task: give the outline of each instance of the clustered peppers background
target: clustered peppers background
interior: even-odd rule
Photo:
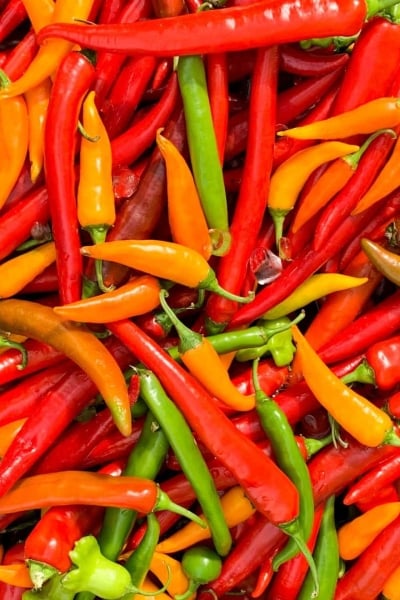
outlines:
[[[1,534],[0,594],[3,599],[131,598],[143,592],[164,597],[228,598],[232,591],[248,598],[288,599],[313,597],[317,577],[321,599],[400,598],[399,397],[400,299],[398,126],[400,38],[396,3],[304,1],[299,3],[230,1],[223,7],[187,0],[0,0],[0,130],[2,150],[0,169],[0,326],[3,333],[0,361],[0,528]],[[334,137],[316,133],[319,121],[336,116]],[[298,553],[294,539],[306,538],[313,561]],[[315,124],[314,135],[295,137],[296,128]],[[208,528],[201,527],[184,508],[205,516]]]

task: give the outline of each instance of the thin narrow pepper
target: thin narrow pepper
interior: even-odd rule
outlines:
[[[280,240],[283,234],[283,226],[285,217],[294,207],[299,194],[307,179],[314,170],[321,165],[337,158],[359,150],[359,146],[334,141],[317,144],[296,153],[277,167],[271,178],[270,188],[267,200],[268,209],[274,222],[276,235],[276,241],[278,248]]]
[[[0,327],[4,330],[24,335],[49,344],[79,365],[96,384],[105,401],[108,405],[118,427],[124,435],[129,435],[131,428],[131,421],[129,400],[123,375],[115,361],[97,338],[87,330],[67,322],[58,317],[50,307],[23,300],[10,299],[0,302]]]
[[[367,13],[366,3],[353,0],[342,2],[326,2],[322,0],[313,0],[300,6],[295,3],[277,3],[267,7],[262,3],[252,6],[226,8],[216,11],[205,11],[163,19],[156,19],[116,27],[112,25],[84,26],[56,23],[41,30],[37,38],[40,44],[47,38],[59,37],[95,49],[112,49],[121,52],[150,54],[165,56],[202,54],[217,51],[232,51],[273,45],[279,43],[298,41],[307,37],[324,37],[332,35],[352,35],[359,32]],[[153,34],[158,34],[160,44],[154,44]],[[290,11],[291,19],[287,18]]]
[[[80,144],[80,153],[79,163],[80,169],[76,200],[77,204],[77,218],[81,227],[89,232],[93,243],[104,242],[109,228],[114,225],[116,216],[115,201],[112,176],[112,156],[110,139],[95,102],[95,92],[90,91],[82,102],[82,126],[85,133],[82,137]],[[103,291],[107,291],[103,283],[101,262],[95,261],[98,287]]]
[[[33,248],[4,262],[0,266],[0,298],[8,298],[17,294],[30,282],[47,267],[56,260],[56,252],[54,242],[49,242]]]
[[[28,152],[31,165],[30,170],[30,174],[32,182],[36,182],[42,171],[44,159],[44,125],[49,101],[51,86],[51,80],[48,78],[26,92],[25,96],[27,107],[29,127],[29,139]]]
[[[210,529],[215,547],[222,556],[228,555],[231,545],[231,536],[223,514],[223,510],[212,478],[205,462],[181,413],[164,391],[157,377],[149,371],[140,370],[140,388],[143,398],[160,425],[163,429],[171,447],[177,455],[183,470],[196,493],[197,498],[201,506]]]
[[[69,53],[73,46],[72,44],[59,39],[55,39],[50,42],[41,46],[38,52],[25,71],[22,75],[8,86],[0,91],[0,98],[9,98],[17,96],[24,93],[37,85],[49,77],[53,75],[63,58]],[[87,19],[93,4],[93,0],[62,0],[61,2],[57,1],[53,16],[53,23],[61,22],[68,22],[72,23],[75,19]]]
[[[180,340],[178,348],[180,359],[190,372],[205,388],[211,394],[215,396],[225,404],[230,407],[236,410],[249,410],[255,407],[255,402],[254,395],[245,396],[239,392],[231,380],[229,375],[218,353],[209,339],[201,334],[194,331],[182,323],[172,310],[168,306],[165,299],[166,295],[165,291],[160,293],[160,299],[161,305],[169,317],[175,328]]]
[[[191,171],[184,158],[172,142],[162,135],[161,130],[158,130],[156,138],[156,143],[165,161],[167,177],[167,186],[168,222],[171,230],[172,240],[177,243],[193,248],[208,260],[212,251],[212,246],[208,227],[195,182]]]
[[[225,142],[226,141],[229,113],[229,103],[228,58],[225,52],[215,52],[208,55],[206,61],[206,66],[207,82],[209,93],[210,107],[216,139],[220,161],[223,165],[224,158]]]
[[[278,136],[291,137],[295,139],[314,139],[325,140],[341,138],[347,138],[353,135],[360,134],[369,134],[378,130],[396,127],[400,122],[400,104],[398,98],[394,97],[382,97],[365,103],[353,109],[315,123],[278,132]]]
[[[369,471],[361,478],[358,481],[354,482],[348,490],[343,500],[344,504],[352,504],[361,500],[366,500],[375,488],[383,488],[398,479],[400,468],[400,458],[398,453],[386,459]]]
[[[349,59],[349,55],[345,53],[322,54],[317,51],[306,51],[295,44],[282,44],[279,49],[279,54],[280,68],[285,72],[304,77],[322,76],[340,67],[344,67],[347,63]]]
[[[187,129],[188,144],[194,179],[196,184],[208,227],[216,232],[216,241],[214,245],[214,253],[217,249],[222,254],[226,253],[230,244],[227,200],[225,190],[221,164],[219,158],[208,95],[205,67],[201,56],[180,56],[177,69],[179,87],[182,97]]]
[[[399,439],[393,429],[393,424],[389,416],[371,402],[343,383],[319,357],[295,325],[292,330],[301,362],[301,371],[308,385],[318,400],[341,426],[360,442],[368,446],[375,446],[385,443],[397,445]]]
[[[0,39],[3,40],[9,35],[20,25],[21,25],[26,18],[27,14],[22,1],[20,0],[10,0],[2,11],[0,21]]]
[[[190,248],[177,243],[154,240],[123,240],[102,243],[92,246],[85,246],[81,248],[81,252],[84,256],[117,262],[138,270],[142,270],[152,275],[173,281],[189,287],[197,287],[218,293],[239,302],[250,302],[252,295],[245,297],[237,296],[221,288],[218,283],[214,272],[202,255]]]
[[[42,0],[38,1],[34,0],[22,0],[22,4],[24,5],[26,12],[31,24],[34,31],[37,32],[43,27],[51,23],[54,15],[55,8],[55,4],[54,0]]]
[[[129,556],[124,565],[130,574],[131,576],[131,581],[134,586],[142,586],[144,580],[149,573],[151,562],[160,534],[160,525],[158,520],[154,513],[149,513],[146,518],[146,531],[139,545]],[[130,600],[131,596],[125,599]]]

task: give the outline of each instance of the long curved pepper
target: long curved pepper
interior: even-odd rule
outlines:
[[[130,402],[124,377],[117,363],[100,341],[88,330],[72,323],[63,321],[50,307],[26,300],[12,299],[0,301],[0,329],[29,337],[50,345],[61,352],[82,368],[97,386],[112,414],[116,425],[123,435],[129,435],[131,431],[131,421]]]
[[[216,278],[216,274],[201,254],[190,248],[177,243],[155,240],[119,240],[101,243],[91,246],[82,246],[81,253],[85,256],[119,263],[150,274],[191,288],[212,291],[234,301],[244,303],[251,302],[254,296],[253,292],[246,297],[234,295],[220,287]]]
[[[318,167],[332,160],[359,150],[359,146],[335,141],[330,141],[321,143],[302,150],[296,153],[284,162],[276,169],[271,178],[270,187],[267,202],[268,209],[274,222],[277,247],[280,249],[280,241],[283,234],[283,226],[285,217],[294,207],[300,192],[311,173]]]
[[[191,171],[186,161],[175,145],[158,130],[156,138],[156,142],[165,162],[167,177],[167,189],[168,219],[173,241],[195,249],[207,260],[211,257],[212,248],[209,230],[194,179]]]
[[[228,406],[237,410],[244,411],[251,410],[255,405],[255,400],[254,395],[245,396],[241,394],[231,380],[227,371],[221,360],[220,356],[207,338],[187,327],[178,319],[176,315],[171,309],[166,302],[167,291],[163,290],[160,293],[160,301],[161,305],[173,324],[177,332],[180,339],[179,351],[181,360],[188,369],[207,390]]]
[[[22,76],[0,91],[0,98],[10,98],[23,94],[49,77],[53,75],[61,61],[69,52],[73,48],[73,44],[60,39],[52,39],[48,43],[41,45],[37,53]],[[53,25],[59,22],[64,22],[71,23],[77,20],[86,20],[89,16],[94,0],[75,0],[73,3],[68,0],[57,0],[53,16]]]
[[[364,237],[361,241],[361,245],[362,249],[367,256],[369,260],[379,272],[396,285],[400,287],[400,256],[379,244]]]
[[[363,104],[353,109],[326,119],[310,124],[278,132],[278,136],[290,137],[296,139],[318,139],[323,140],[345,138],[359,134],[369,134],[377,131],[383,129],[393,128],[400,124],[400,99],[396,97],[382,97]]]
[[[115,201],[112,174],[112,155],[110,139],[95,102],[95,92],[90,91],[83,102],[82,111],[82,123],[84,135],[82,135],[80,151],[80,173],[77,194],[77,215],[80,226],[88,231],[94,243],[104,242],[109,228],[113,226],[116,218]],[[100,290],[106,292],[110,290],[103,284],[102,267],[102,262],[97,260],[95,265],[97,280]]]
[[[389,416],[367,399],[348,387],[322,360],[301,333],[297,327],[292,327],[292,333],[296,344],[301,366],[301,371],[308,386],[322,406],[324,406],[336,422],[340,425],[358,441],[366,446],[374,447],[384,444],[400,445],[400,439],[393,430],[393,424]]]

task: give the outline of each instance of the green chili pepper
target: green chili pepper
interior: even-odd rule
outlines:
[[[175,595],[174,600],[185,600],[195,592],[199,586],[210,582],[214,580],[220,575],[222,567],[222,561],[215,551],[206,546],[194,546],[186,551],[183,555],[181,563],[183,571],[189,579],[189,586],[186,592],[182,594]]]
[[[179,461],[183,472],[193,487],[211,532],[214,544],[219,554],[224,555],[228,554],[232,542],[230,532],[225,520],[218,493],[215,487],[214,481],[199,449],[195,442],[191,431],[180,411],[167,395],[157,377],[150,371],[141,368],[139,371],[141,395],[163,429],[166,436]]]
[[[62,586],[65,590],[73,592],[89,591],[103,600],[117,600],[122,596],[129,593],[139,593],[142,595],[154,595],[154,592],[146,592],[137,588],[132,584],[130,573],[121,564],[111,561],[102,555],[96,537],[89,535],[82,538],[76,542],[73,550],[69,553],[71,560],[76,567],[71,570],[65,575],[61,579]]]
[[[312,577],[308,573],[304,582],[298,598],[300,600],[311,600],[318,597],[322,600],[333,600],[339,575],[340,560],[339,559],[339,550],[335,519],[335,497],[331,496],[326,501],[316,544],[314,551],[314,557],[320,583],[320,590],[318,596],[314,593]]]
[[[182,95],[191,163],[194,177],[206,219],[211,230],[211,239],[213,243],[213,254],[223,255],[229,250],[230,242],[228,211],[225,187],[212,118],[203,59],[199,56],[181,56],[178,61],[177,71],[180,90]]]
[[[299,518],[283,530],[292,537],[285,546],[273,559],[273,567],[275,571],[285,562],[297,555],[300,550],[309,564],[314,580],[315,591],[318,591],[319,584],[314,562],[311,554],[305,542],[309,537],[313,526],[314,512],[313,490],[308,469],[295,440],[292,428],[288,421],[286,416],[277,403],[263,392],[258,381],[257,370],[259,359],[256,359],[253,364],[253,379],[256,402],[256,410],[259,416],[262,427],[269,439],[278,464],[295,485],[299,492],[300,502]]]
[[[272,335],[266,344],[257,347],[244,349],[238,351],[235,357],[239,362],[246,362],[250,360],[254,360],[261,357],[266,353],[270,353],[276,365],[281,367],[291,364],[296,350],[292,341],[292,337],[290,327],[292,323],[287,316],[272,320],[264,320],[260,321],[260,326],[265,325],[272,333],[275,329],[276,333]],[[281,329],[286,326],[288,329]]]
[[[124,565],[131,575],[131,581],[133,585],[138,586],[142,585],[149,570],[152,558],[159,540],[160,530],[160,525],[157,517],[153,514],[149,514],[147,517],[147,527],[144,536],[139,545],[129,557]],[[130,594],[130,596],[123,600],[133,600]]]
[[[141,434],[130,455],[123,473],[125,475],[154,479],[158,473],[163,463],[169,448],[168,440],[163,430],[156,421],[150,410],[144,422]],[[117,559],[123,547],[137,517],[137,512],[113,508],[108,508],[105,513],[102,527],[98,539],[102,553],[111,560]]]

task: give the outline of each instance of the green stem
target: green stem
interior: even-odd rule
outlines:
[[[0,335],[0,348],[10,348],[18,350],[21,352],[21,363],[16,366],[17,370],[22,370],[26,368],[28,360],[28,355],[26,350],[23,344],[11,340],[5,335]]]
[[[185,325],[177,316],[167,303],[165,299],[169,296],[166,290],[162,289],[159,294],[160,302],[161,306],[175,328],[180,340],[179,348],[179,352],[183,354],[201,345],[203,339],[202,335],[194,331]]]
[[[222,296],[227,299],[240,303],[249,303],[254,299],[255,293],[251,292],[245,297],[231,293],[220,286],[217,280],[215,272],[211,268],[209,273],[205,279],[199,283],[198,287],[201,289],[204,289]]]
[[[312,554],[309,549],[304,539],[303,539],[298,520],[297,519],[292,522],[280,525],[279,528],[292,538],[297,545],[300,551],[303,555],[306,560],[310,570],[314,585],[313,597],[318,597],[319,593],[319,579],[317,570]]]
[[[105,242],[109,226],[105,224],[104,225],[90,226],[84,228],[89,232],[91,237],[94,244],[102,243]],[[113,290],[115,287],[114,285],[108,286],[104,285],[103,275],[103,271],[102,267],[103,261],[99,259],[95,259],[95,268],[97,283],[100,290],[105,293]]]
[[[364,359],[355,369],[341,378],[346,385],[350,385],[354,383],[359,383],[370,384],[375,385],[375,375],[373,370],[369,363]]]

